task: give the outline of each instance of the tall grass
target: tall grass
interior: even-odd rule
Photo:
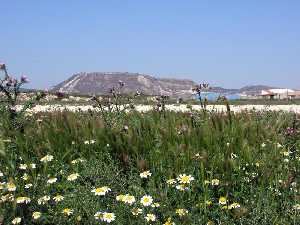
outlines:
[[[17,187],[16,191],[12,192],[11,201],[4,199],[0,204],[0,212],[6,225],[17,217],[22,218],[22,224],[98,224],[93,214],[106,211],[115,213],[116,219],[111,223],[120,224],[147,224],[146,213],[152,213],[157,217],[153,224],[167,224],[168,219],[176,224],[299,224],[300,197],[299,193],[299,171],[300,147],[297,118],[293,114],[280,112],[244,112],[237,114],[209,112],[194,112],[182,113],[153,111],[146,113],[139,113],[134,111],[125,115],[122,124],[108,128],[96,112],[82,113],[60,112],[34,115],[34,122],[22,132],[14,131],[14,142],[3,141],[8,137],[2,136],[2,142],[4,154],[1,158],[0,171],[4,174],[0,179],[4,186],[0,192],[1,198],[9,193],[4,183],[13,182]],[[195,180],[182,186],[188,190],[178,190],[179,180],[174,184],[167,184],[168,180],[177,178],[181,174],[191,175]],[[132,205],[125,204],[116,200],[116,195],[128,193],[136,197],[136,202]],[[143,207],[139,201],[143,195],[151,195],[160,207]],[[91,189],[107,185],[112,191],[101,197],[93,195]],[[28,196],[32,201],[27,204],[16,204],[16,198],[20,196]],[[50,200],[44,205],[38,205],[38,199],[49,194]],[[46,155],[51,155],[55,158],[46,164],[39,160]],[[145,180],[138,175],[142,172],[149,170],[153,174]],[[144,211],[141,215],[135,216],[131,213],[132,209],[138,207]],[[67,181],[68,175],[78,173],[80,177],[74,181]],[[57,203],[52,198],[59,192],[65,199]],[[31,217],[34,211],[42,212],[42,216],[36,220]],[[66,208],[73,209],[73,214],[68,216],[61,212]],[[47,185],[47,180],[52,177],[57,177],[57,183]],[[189,212],[180,216],[175,209],[185,209]],[[29,166],[26,170],[19,169],[21,163]],[[31,182],[34,186],[28,190],[23,187]],[[31,163],[38,164],[36,169],[28,168]],[[25,172],[29,175],[28,180],[21,179]],[[225,197],[227,201],[223,204],[219,197]],[[83,162],[73,163],[77,159],[83,159]],[[293,132],[286,130],[290,126]]]

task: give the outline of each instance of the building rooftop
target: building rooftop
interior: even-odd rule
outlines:
[[[300,96],[300,91],[293,91],[295,92],[288,93],[288,96]]]

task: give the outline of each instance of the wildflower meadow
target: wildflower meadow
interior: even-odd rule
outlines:
[[[299,115],[293,113],[268,111],[244,111],[237,113],[232,113],[228,104],[225,112],[206,111],[204,103],[201,111],[195,111],[191,108],[188,112],[172,112],[164,109],[165,97],[148,112],[139,112],[134,109],[134,101],[126,101],[128,107],[120,108],[120,92],[112,90],[111,97],[102,101],[94,97],[90,100],[99,110],[84,112],[74,112],[62,111],[32,114],[26,111],[47,94],[38,92],[29,102],[23,103],[21,110],[15,110],[20,89],[28,80],[23,77],[19,80],[9,77],[5,64],[0,64],[4,77],[0,82],[1,99],[0,116],[0,224],[55,224],[59,225],[72,224],[162,224],[166,225],[179,224],[267,224],[300,224],[300,209],[299,176],[300,166]]]

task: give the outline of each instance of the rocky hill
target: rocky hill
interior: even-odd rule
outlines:
[[[191,96],[193,93],[192,88],[196,83],[192,81],[183,79],[167,79],[155,78],[149,75],[142,74],[136,73],[130,73],[114,72],[110,73],[98,72],[92,73],[83,73],[75,74],[65,81],[59,84],[52,89],[53,91],[57,91],[65,93],[75,93],[88,95],[97,94],[104,94],[108,93],[109,89],[117,85],[120,80],[125,83],[124,90],[123,88],[124,93],[134,93],[138,91],[146,95],[158,95],[181,96]]]
[[[156,78],[152,76],[138,73],[118,72],[94,72],[92,73],[81,73],[75,74],[65,81],[55,86],[52,90],[70,94],[91,95],[95,94],[99,95],[108,93],[110,89],[121,81],[125,83],[124,90],[123,88],[124,93],[134,93],[138,91],[146,95],[166,95],[174,97],[190,98],[193,94],[192,87],[196,85],[196,82],[184,79],[174,79]],[[236,94],[257,95],[261,93],[261,90],[271,89],[272,87],[261,85],[253,85],[251,86],[246,86],[239,89],[228,89],[220,87],[212,87],[211,91],[214,92],[226,95],[231,94]]]
[[[260,94],[262,90],[265,90],[277,88],[278,87],[274,87],[263,85],[252,85],[250,86],[241,87],[243,88],[239,89],[239,93],[243,94],[252,95],[256,95]]]

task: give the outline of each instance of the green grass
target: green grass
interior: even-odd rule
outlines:
[[[300,202],[299,188],[300,150],[299,132],[288,135],[285,132],[288,127],[298,127],[297,118],[292,114],[280,112],[267,112],[259,113],[251,112],[236,114],[197,112],[182,113],[168,112],[161,114],[157,112],[140,113],[134,112],[127,114],[123,124],[107,128],[99,116],[95,112],[87,113],[65,113],[36,114],[31,123],[21,132],[3,130],[2,141],[10,138],[13,142],[0,142],[4,152],[1,156],[0,170],[3,174],[0,181],[14,183],[17,187],[16,191],[10,193],[15,197],[25,196],[30,198],[31,202],[27,204],[17,204],[15,200],[0,202],[0,212],[5,224],[10,224],[15,217],[22,217],[22,224],[93,224],[106,223],[95,220],[94,214],[99,211],[113,212],[116,217],[112,224],[147,224],[145,217],[147,213],[153,213],[156,217],[154,224],[164,224],[169,217],[176,224],[300,224],[299,210],[294,209]],[[191,175],[195,180],[185,186],[188,190],[180,191],[173,185],[168,185],[167,180],[176,178],[181,174]],[[139,201],[143,195],[151,195],[160,206],[156,208],[142,206]],[[129,194],[135,196],[136,201],[132,206],[116,200],[118,194]],[[104,196],[96,196],[91,192],[95,187],[107,186],[112,190]],[[50,195],[50,201],[43,205],[38,205],[38,199],[46,195]],[[148,169],[153,175],[143,180],[139,174]],[[50,162],[44,163],[39,160],[46,155],[51,155],[55,158]],[[137,216],[132,215],[131,210],[137,207],[143,210],[142,214]],[[67,180],[68,175],[78,172],[80,176],[74,181]],[[55,202],[52,198],[58,193],[65,197],[61,202]],[[181,208],[189,210],[187,214],[181,217],[175,211]],[[73,209],[73,215],[65,216],[61,211],[66,208]],[[38,211],[43,214],[37,221],[32,218],[33,211]],[[0,194],[1,198],[9,193],[4,183]],[[53,184],[46,184],[49,177],[57,177],[57,182]],[[219,205],[219,197],[226,197],[227,204]],[[26,171],[19,169],[20,164],[28,164]],[[240,207],[233,209],[228,208],[233,203],[238,203]],[[85,161],[74,164],[71,161],[79,158]],[[213,179],[219,179],[219,185],[210,184]],[[30,183],[34,185],[29,189],[25,189],[24,185]],[[36,169],[29,168],[30,163],[36,163]],[[28,173],[28,180],[22,180],[24,173]],[[95,140],[95,144],[84,144],[89,140]]]

